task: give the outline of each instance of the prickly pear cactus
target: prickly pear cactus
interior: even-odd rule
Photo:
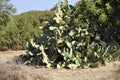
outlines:
[[[28,43],[28,49],[27,54],[22,56],[23,62],[26,64],[34,65],[39,66],[43,65],[47,67],[64,68],[62,67],[66,68],[75,69],[79,67],[85,68],[88,67],[96,67],[100,64],[105,64],[106,61],[110,61],[109,60],[111,57],[108,53],[109,46],[107,47],[106,43],[100,40],[99,35],[95,37],[99,39],[99,42],[94,41],[91,41],[91,36],[95,35],[89,32],[89,25],[87,24],[82,23],[80,19],[80,15],[78,19],[78,15],[77,17],[78,12],[73,5],[69,5],[67,0],[66,0],[63,2],[59,1],[57,6],[57,10],[55,13],[56,16],[49,22],[47,26],[43,27],[43,33],[40,38],[36,39],[31,39]],[[82,16],[81,17],[82,19]]]

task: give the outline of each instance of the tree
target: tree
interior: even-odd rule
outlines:
[[[80,0],[76,5],[77,11],[78,9],[78,14],[75,16],[78,17],[79,21],[83,20],[82,21],[82,25],[84,22],[84,26],[86,23],[89,27],[89,32],[95,34],[91,36],[93,42],[94,40],[98,42],[101,40],[103,40],[106,44],[110,46],[109,51],[111,55],[112,53],[112,56],[115,60],[115,57],[119,57],[120,55],[120,14],[119,16],[120,12],[120,1],[118,0],[105,0],[107,1],[103,0]]]
[[[93,34],[99,34],[99,35],[101,38],[103,40],[109,44],[110,43],[114,41],[115,42],[120,40],[120,14],[119,16],[120,10],[120,1],[118,0],[105,0],[107,1],[101,0],[81,0],[76,4],[76,8],[78,8],[79,12],[77,16],[76,17],[84,16],[83,17],[78,19],[82,19],[84,23],[88,24],[90,29],[90,32],[96,32]],[[93,38],[95,37],[94,35]]]
[[[11,17],[12,14],[16,12],[16,10],[13,5],[8,2],[11,0],[0,0],[0,25],[2,26],[6,26],[9,21],[10,21]]]

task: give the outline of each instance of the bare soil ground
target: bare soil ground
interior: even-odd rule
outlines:
[[[22,54],[25,54],[25,51],[3,51],[5,52],[0,52],[0,80],[120,80],[120,61],[116,61],[109,63],[108,62],[106,66],[102,66],[98,68],[94,68],[80,69],[81,68],[73,70],[71,69],[60,69],[46,68],[42,67],[40,68],[36,68],[31,66],[27,66],[23,64],[16,64],[14,60],[15,56],[18,56]]]

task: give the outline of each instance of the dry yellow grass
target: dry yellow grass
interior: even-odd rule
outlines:
[[[13,60],[15,56],[18,56],[25,53],[25,51],[10,51],[8,52],[0,52],[0,80],[120,80],[120,62],[118,61],[112,62],[107,64],[106,66],[97,68],[80,69],[71,70],[69,69],[55,69],[49,68],[51,69],[45,68],[36,68],[31,66],[27,66],[22,64],[17,65]]]
[[[9,63],[0,63],[1,67],[0,65],[0,80],[48,80],[46,79],[40,74],[38,75],[39,74],[34,74],[30,71],[32,70],[28,68],[28,70],[26,66],[25,68],[24,65],[18,65],[11,63],[7,64]]]

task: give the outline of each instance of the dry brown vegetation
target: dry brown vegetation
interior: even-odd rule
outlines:
[[[0,63],[1,67],[0,65],[0,80],[47,80],[40,74],[35,73],[37,74],[35,74],[32,72],[30,71],[33,69],[29,69],[26,65],[26,67],[23,65],[17,65],[13,63]]]
[[[27,66],[22,64],[16,64],[14,60],[13,60],[15,56],[17,56],[21,54],[25,53],[25,51],[9,51],[5,52],[0,52],[0,80],[120,80],[120,62],[118,61],[112,62],[107,64],[106,66],[97,68],[78,69],[73,70],[71,69],[54,69],[50,68],[50,69],[42,67],[43,68],[36,68],[31,66]]]

